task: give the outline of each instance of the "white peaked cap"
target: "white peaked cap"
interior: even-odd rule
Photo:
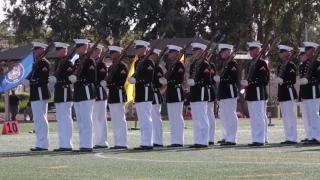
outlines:
[[[229,44],[219,44],[218,46],[220,52],[221,50],[222,49],[228,49],[232,50],[234,46]]]
[[[304,53],[305,52],[305,48],[303,47],[299,47],[299,49],[300,53]]]
[[[154,53],[159,55],[161,52],[161,50],[159,49],[154,49],[153,52]]]
[[[68,48],[69,46],[69,44],[58,42],[54,42],[55,47],[58,48]]]
[[[98,44],[96,48],[97,49],[103,49],[104,46],[99,44]],[[89,45],[91,48],[94,44],[95,43],[89,43]]]
[[[320,45],[319,44],[311,42],[304,42],[306,48],[307,47],[311,47],[316,48]]]
[[[279,50],[284,50],[289,51],[293,50],[293,48],[285,45],[278,45]]]
[[[143,46],[147,48],[150,44],[149,42],[141,40],[135,40],[134,42],[136,46]]]
[[[45,48],[49,45],[38,42],[32,42],[33,48],[39,47],[40,48]]]
[[[207,47],[207,45],[199,43],[191,43],[192,49],[197,48],[203,49],[204,51]]]
[[[174,45],[167,45],[168,49],[171,50],[175,50],[180,52],[181,49],[182,51],[182,47],[181,47]]]
[[[121,52],[123,48],[122,48],[118,46],[108,46],[110,52],[111,51],[116,51],[121,53]]]
[[[76,45],[77,44],[88,44],[90,41],[91,40],[83,39],[74,39]]]
[[[246,44],[250,47],[252,47],[261,48],[262,44],[261,45],[260,41],[255,41],[253,42],[249,42]]]

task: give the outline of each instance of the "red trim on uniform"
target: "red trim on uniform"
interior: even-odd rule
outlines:
[[[178,71],[179,73],[183,73],[184,71],[181,67]]]
[[[68,72],[72,72],[73,70],[70,66],[67,70]]]
[[[147,69],[147,70],[152,71],[153,69],[150,65]]]
[[[211,74],[214,74],[216,72],[213,70],[211,70]]]
[[[107,71],[103,68],[100,70],[100,72],[104,72],[103,73]]]
[[[47,72],[48,70],[45,66],[42,70],[42,72]]]
[[[290,74],[291,72],[294,73],[296,72],[294,71],[296,70],[292,69],[290,70]]]
[[[266,70],[265,67],[261,67],[260,70]]]
[[[157,75],[157,77],[162,77],[163,75],[159,72]]]
[[[95,68],[92,64],[89,68],[89,70],[95,70]]]
[[[237,69],[238,68],[234,67],[230,70],[232,71],[236,71]]]
[[[123,69],[120,73],[123,75],[127,74]]]
[[[211,72],[206,68],[204,71],[204,73],[208,74],[209,73]]]

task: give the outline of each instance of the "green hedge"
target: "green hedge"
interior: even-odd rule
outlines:
[[[28,101],[29,103],[29,95],[30,97],[29,93],[17,93],[16,95],[20,98],[19,111],[20,113],[24,113],[22,112],[26,109],[27,105]],[[0,112],[5,112],[5,106],[4,99],[4,95],[2,95],[0,103]]]

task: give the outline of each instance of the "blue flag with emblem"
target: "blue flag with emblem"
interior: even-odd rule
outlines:
[[[34,60],[34,56],[33,53],[30,53],[29,55],[24,58],[18,63],[13,66],[9,71],[4,74],[0,76],[0,92],[3,92],[14,88],[23,83],[23,82],[31,72]]]

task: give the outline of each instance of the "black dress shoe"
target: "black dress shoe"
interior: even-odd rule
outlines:
[[[310,140],[306,139],[302,139],[304,140],[301,140],[301,142],[308,142]]]
[[[163,145],[159,144],[153,144],[154,147],[163,147]]]
[[[196,144],[189,146],[189,148],[208,148],[208,145]]]
[[[68,151],[72,151],[72,148],[57,148],[59,149],[55,149],[52,151],[57,152]]]
[[[286,145],[293,144],[297,144],[297,142],[291,141],[285,141],[280,143],[281,144],[285,144]]]
[[[255,146],[264,146],[264,143],[254,142],[252,144],[248,144],[248,146],[254,147]]]
[[[95,149],[104,149],[108,148],[108,146],[104,146],[96,145],[92,148]]]
[[[172,144],[170,145],[166,146],[168,147],[183,147],[183,145],[181,144]]]
[[[31,148],[30,151],[48,151],[48,149],[38,148],[40,147],[34,147],[36,148]]]
[[[214,142],[210,142],[207,144],[211,145],[214,145]]]
[[[113,146],[115,147],[111,147],[110,149],[129,149],[125,146]]]
[[[315,139],[311,139],[313,140],[308,140],[308,141],[303,144],[305,145],[319,145],[320,143],[320,142]]]
[[[93,149],[91,148],[79,148],[79,150],[73,150],[73,152],[93,152]]]
[[[140,146],[135,148],[133,149],[135,150],[153,150],[153,146]]]
[[[220,146],[231,146],[236,145],[236,143],[230,142],[224,142],[226,143],[221,143]]]
[[[219,143],[225,143],[226,141],[227,140],[223,139],[219,141],[217,142]]]

